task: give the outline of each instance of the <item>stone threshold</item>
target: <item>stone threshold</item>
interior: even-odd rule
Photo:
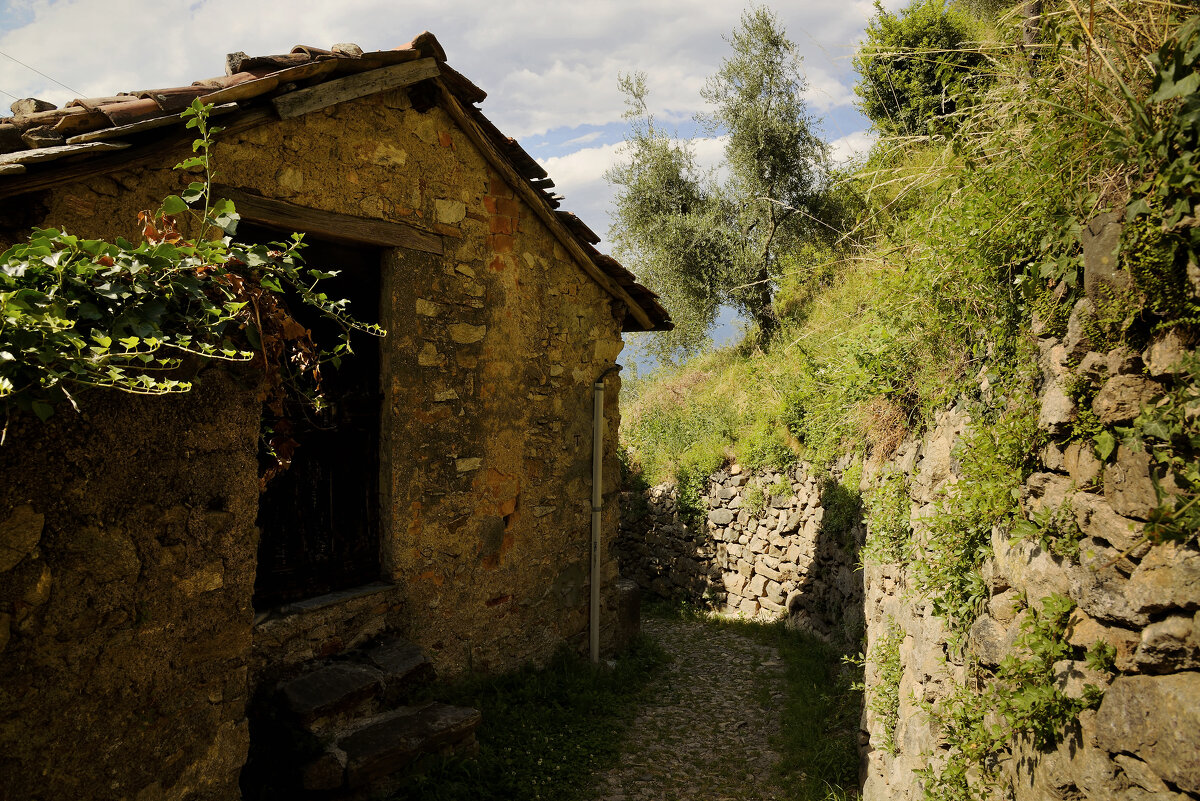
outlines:
[[[384,582],[374,582],[366,585],[333,592],[276,607],[256,614],[253,622],[256,627],[270,620],[302,615],[361,598],[386,592],[394,588],[395,584]]]

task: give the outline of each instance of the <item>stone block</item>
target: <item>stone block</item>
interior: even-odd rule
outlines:
[[[1074,487],[1070,479],[1054,473],[1034,473],[1027,479],[1026,486],[1030,498],[1034,501],[1031,505],[1034,509],[1045,507],[1052,510],[1057,509],[1065,503],[1070,496]]]
[[[1098,642],[1105,642],[1115,650],[1115,666],[1120,671],[1128,672],[1135,669],[1134,655],[1142,640],[1138,633],[1125,628],[1103,625],[1082,610],[1076,609],[1072,613],[1068,626],[1068,642],[1071,646],[1092,649]]]
[[[764,593],[767,578],[760,574],[755,574],[750,580],[748,587],[748,594],[754,597],[761,597]]]
[[[1182,364],[1184,357],[1191,349],[1185,343],[1183,337],[1178,328],[1173,328],[1155,336],[1151,343],[1141,355],[1147,369],[1151,376],[1158,377],[1174,375],[1182,371]]]
[[[766,583],[764,593],[765,597],[773,603],[781,606],[781,612],[786,595],[781,584],[777,581],[772,580]]]
[[[1084,288],[1088,297],[1095,300],[1105,295],[1126,290],[1132,282],[1128,273],[1120,268],[1119,248],[1122,226],[1122,212],[1115,211],[1100,214],[1093,218],[1081,232],[1084,261]]]
[[[726,508],[716,508],[709,512],[708,517],[709,522],[717,526],[727,526],[734,520],[734,513],[730,510]]]
[[[1074,400],[1067,394],[1064,384],[1060,381],[1054,381],[1043,394],[1037,424],[1040,429],[1054,435],[1059,435],[1066,432],[1075,419],[1076,413],[1076,406]]]
[[[1108,364],[1107,355],[1093,351],[1086,354],[1081,360],[1076,370],[1076,374],[1095,385],[1099,385],[1108,375]]]
[[[1060,443],[1051,442],[1044,446],[1039,455],[1042,464],[1046,470],[1061,473],[1066,473],[1067,469],[1065,457],[1065,451],[1067,446]]]
[[[1144,761],[1126,754],[1118,754],[1112,760],[1120,767],[1125,779],[1135,787],[1129,789],[1139,788],[1146,793],[1131,792],[1125,797],[1134,796],[1140,799],[1146,799],[1145,793],[1151,794],[1149,801],[1184,801],[1186,797],[1171,791],[1162,779],[1155,774]]]
[[[1093,349],[1093,344],[1087,336],[1086,331],[1087,321],[1095,316],[1095,305],[1087,298],[1081,298],[1074,306],[1068,320],[1068,328],[1063,343],[1065,357],[1069,361],[1077,363],[1089,351]]]
[[[1077,524],[1086,536],[1105,541],[1122,552],[1131,547],[1140,539],[1143,526],[1141,522],[1123,517],[1117,514],[1105,499],[1090,493],[1079,493],[1073,497],[1072,502]]]
[[[785,607],[781,604],[776,603],[768,598],[760,597],[758,600],[759,605],[764,610],[776,615],[782,614],[786,611]]]
[[[1158,498],[1151,475],[1150,455],[1145,451],[1133,452],[1123,444],[1118,447],[1115,461],[1104,468],[1104,496],[1117,514],[1147,520],[1152,511],[1158,507]]]
[[[0,523],[0,572],[6,572],[14,567],[38,545],[44,526],[44,515],[37,513],[31,504],[23,504],[14,508],[7,519]]]
[[[1141,672],[1155,674],[1200,669],[1200,632],[1196,632],[1196,620],[1200,618],[1200,612],[1194,617],[1190,615],[1175,615],[1149,625],[1143,630],[1141,640],[1133,660]],[[1200,697],[1195,701],[1200,704]]]
[[[1005,649],[1009,639],[1008,629],[988,614],[978,616],[972,625],[968,634],[968,646],[972,654],[985,666],[994,666],[999,664],[1006,654]]]
[[[1092,401],[1092,410],[1102,424],[1109,425],[1128,422],[1138,415],[1142,408],[1161,394],[1161,387],[1154,381],[1142,375],[1115,375],[1103,384]]]
[[[1031,604],[1039,603],[1042,598],[1056,593],[1066,595],[1071,589],[1070,581],[1059,560],[1035,543],[1027,541],[1010,542],[1008,537],[994,530],[992,540],[995,566],[997,571],[1004,576],[1012,587],[1024,592]]]
[[[1191,611],[1200,608],[1200,554],[1195,545],[1181,545],[1174,543],[1167,543],[1154,547],[1143,559],[1130,578],[1125,591],[1131,609],[1144,615],[1155,614],[1176,610]]]
[[[760,561],[760,562],[756,564],[756,573],[765,577],[770,580],[778,582],[782,577],[779,571],[767,566],[766,564]]]
[[[1144,366],[1140,355],[1123,346],[1120,346],[1107,353],[1106,360],[1108,371],[1111,376],[1120,375],[1138,375],[1143,372]]]
[[[365,703],[379,695],[383,689],[382,677],[379,671],[364,665],[342,662],[323,666],[281,684],[278,690],[281,702],[286,710],[304,725],[316,725],[327,719],[360,711]]]
[[[1006,624],[1014,619],[1022,605],[1021,593],[1014,589],[1008,588],[992,596],[988,602],[988,614],[999,623]]]
[[[422,707],[404,707],[375,717],[337,740],[337,747],[346,754],[346,781],[351,788],[365,788],[392,775],[409,764],[421,753],[437,754],[451,748],[469,748],[474,740],[474,732],[481,720],[480,713],[474,709],[435,704]]]
[[[1078,699],[1083,697],[1087,684],[1102,689],[1107,685],[1108,679],[1107,674],[1090,668],[1085,661],[1060,660],[1054,663],[1053,668],[1054,684],[1058,690],[1068,697]]]
[[[1105,694],[1096,718],[1096,745],[1112,753],[1135,753],[1158,776],[1186,792],[1200,795],[1200,672],[1185,672],[1162,676],[1121,676],[1116,678]]]
[[[1070,594],[1081,610],[1100,621],[1127,626],[1142,626],[1149,622],[1149,615],[1135,606],[1127,596],[1130,583],[1112,568],[1078,567],[1070,571]]]
[[[1082,488],[1091,485],[1099,476],[1103,467],[1091,443],[1072,442],[1067,447],[1064,454],[1064,467],[1076,487]]]
[[[418,645],[399,637],[392,637],[366,650],[364,655],[368,663],[379,670],[386,687],[386,697],[391,701],[399,698],[418,685],[432,679],[434,673],[432,661]]]

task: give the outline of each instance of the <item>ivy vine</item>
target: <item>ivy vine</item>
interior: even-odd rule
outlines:
[[[63,401],[78,410],[78,392],[97,386],[145,396],[185,392],[193,388],[186,359],[261,362],[266,452],[272,457],[263,482],[287,467],[296,444],[286,417],[295,402],[318,410],[323,404],[321,368],[352,353],[350,331],[355,330],[379,337],[387,333],[377,325],[360,322],[348,313],[348,301],[331,298],[318,286],[338,273],[304,266],[302,234],[272,245],[238,243],[235,238],[239,217],[231,200],[212,197],[213,163],[209,156],[220,128],[209,124],[212,106],[197,99],[180,115],[197,134],[190,157],[174,166],[177,170],[200,173],[181,195],[169,195],[156,210],[139,212],[143,241],[85,239],[56,228],[34,228],[28,239],[0,253],[0,398],[6,422],[14,410],[28,410],[45,421]],[[336,342],[318,344],[290,312],[283,294],[289,290],[339,324],[341,333]]]

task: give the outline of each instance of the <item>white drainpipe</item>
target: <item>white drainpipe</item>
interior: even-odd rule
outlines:
[[[608,373],[620,370],[620,365],[614,365],[603,372],[594,384],[593,447],[592,472],[592,518],[590,592],[590,658],[593,663],[598,663],[600,658],[601,551],[602,509],[603,500],[602,491],[605,424],[604,409],[604,381]]]

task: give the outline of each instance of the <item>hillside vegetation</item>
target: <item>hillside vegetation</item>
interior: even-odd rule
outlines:
[[[1191,339],[1200,311],[1188,288],[1197,260],[1195,147],[1200,124],[1197,21],[1182,4],[1105,0],[1092,4],[1047,2],[1033,20],[983,7],[957,8],[921,1],[894,16],[880,10],[856,63],[864,77],[858,90],[882,137],[863,163],[827,177],[825,207],[839,210],[824,227],[838,234],[794,240],[772,265],[773,305],[780,327],[769,339],[752,330],[739,346],[699,354],[627,383],[624,393],[622,437],[631,469],[651,484],[673,479],[692,500],[703,476],[732,460],[746,467],[782,466],[801,458],[822,464],[845,452],[886,459],[907,435],[923,430],[935,410],[960,401],[980,420],[1008,420],[1013,448],[991,443],[989,458],[1021,480],[1020,469],[1037,444],[1027,403],[1038,379],[1034,333],[1062,332],[1083,289],[1082,231],[1100,213],[1114,211],[1125,220],[1119,263],[1134,280],[1123,290],[1104,288],[1088,321],[1094,341],[1107,348],[1125,344],[1139,351],[1154,334],[1173,327]],[[1079,425],[1079,437],[1103,441],[1105,433]],[[888,103],[872,102],[882,86],[894,88]]]

